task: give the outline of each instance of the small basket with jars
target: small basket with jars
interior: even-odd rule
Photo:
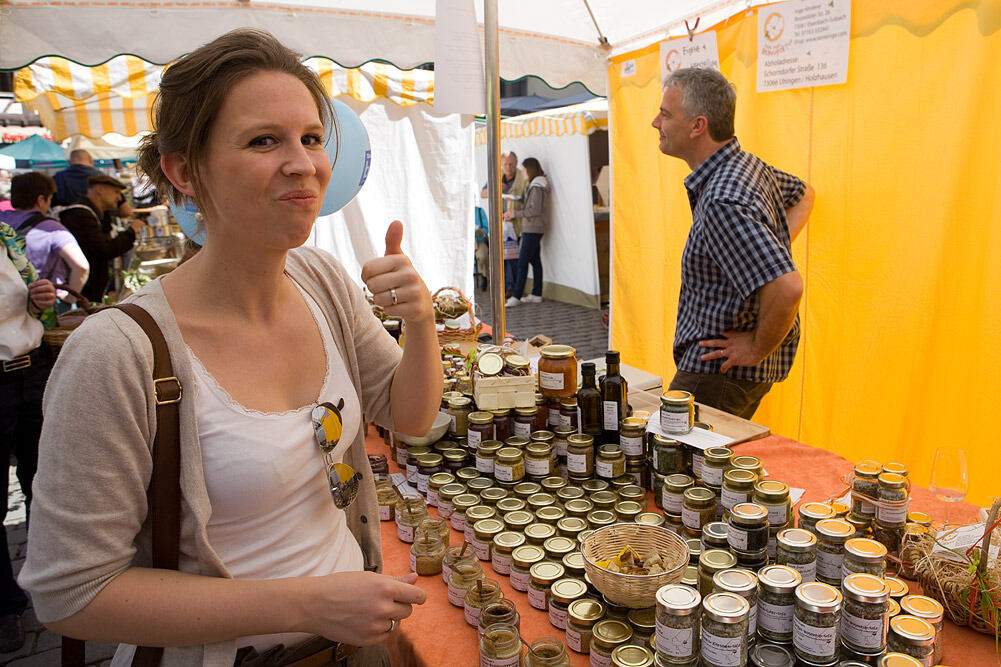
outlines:
[[[639,523],[614,523],[594,530],[582,540],[580,549],[584,559],[586,573],[591,583],[610,602],[632,608],[648,608],[659,587],[680,582],[689,561],[688,544],[673,532],[661,526]]]
[[[438,330],[439,343],[452,343],[477,340],[483,325],[476,319],[472,302],[464,296],[459,288],[449,286],[438,289],[432,296],[432,302],[434,309],[436,323],[442,326]],[[468,315],[469,327],[462,327],[457,320],[464,315]]]

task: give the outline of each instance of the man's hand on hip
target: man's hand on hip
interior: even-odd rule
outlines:
[[[767,356],[767,352],[763,354],[756,348],[754,331],[728,331],[723,334],[723,338],[700,341],[699,345],[704,348],[717,348],[700,356],[703,361],[724,359],[720,371],[724,373],[734,366],[755,366],[761,363]]]

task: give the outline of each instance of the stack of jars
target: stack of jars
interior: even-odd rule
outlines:
[[[860,537],[871,533],[872,537],[884,545],[891,556],[898,557],[907,528],[909,500],[909,485],[907,468],[901,463],[880,464],[873,461],[863,461],[856,464],[852,481],[851,500],[851,511],[846,519],[855,526]]]

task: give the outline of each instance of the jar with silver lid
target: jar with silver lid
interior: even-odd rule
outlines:
[[[749,642],[754,643],[757,630],[757,621],[758,579],[756,574],[744,569],[734,568],[715,573],[713,580],[713,593],[728,592],[739,595],[745,599],[749,605],[748,622],[748,628]]]
[[[926,620],[907,614],[901,614],[890,619],[887,643],[889,651],[902,653],[911,656],[927,667],[931,667],[934,663],[934,645],[936,633],[934,629]]]
[[[887,551],[884,545],[874,540],[863,538],[850,538],[845,543],[842,573],[843,578],[853,573],[865,573],[881,578],[885,576]]]
[[[853,573],[846,576],[842,584],[844,600],[840,624],[840,638],[842,643],[851,650],[867,654],[877,653],[885,650],[888,619],[888,610],[889,588],[882,578],[870,574]]]
[[[783,565],[767,565],[758,572],[757,629],[758,636],[765,641],[787,644],[792,642],[796,601],[795,590],[803,582],[799,572]]]
[[[723,482],[720,499],[723,510],[723,519],[727,520],[730,511],[735,504],[750,502],[753,491],[753,486],[758,480],[758,476],[750,470],[732,468],[725,472]]]
[[[935,631],[935,639],[933,647],[933,664],[941,663],[942,645],[942,639],[941,635],[943,626],[944,609],[941,603],[934,599],[923,595],[906,595],[900,598],[899,606],[901,613],[911,615],[927,621]]]
[[[721,488],[723,483],[724,474],[730,467],[730,462],[733,457],[733,451],[725,447],[715,447],[704,450],[704,454],[702,472],[702,482],[707,486],[717,489]]]
[[[702,529],[702,534],[700,540],[703,549],[728,549],[728,527],[726,523],[717,521],[713,521],[704,525]]]
[[[659,588],[655,595],[657,605],[656,618],[656,651],[658,659],[663,663],[669,665],[690,665],[699,655],[701,596],[694,588],[681,584],[671,584]]]
[[[729,516],[727,537],[729,547],[736,552],[751,553],[757,554],[767,549],[769,533],[768,511],[762,506],[755,503],[739,503],[732,508]]]
[[[751,501],[764,507],[768,512],[769,524],[773,527],[784,527],[790,521],[792,506],[789,495],[789,487],[785,483],[768,479],[758,481],[755,485]]]
[[[746,665],[749,646],[748,637],[748,625],[749,605],[742,596],[727,592],[708,594],[703,603],[700,653],[704,667],[739,667]]]
[[[821,582],[811,582],[800,585],[796,590],[796,608],[793,627],[793,644],[795,653],[800,659],[809,663],[825,665],[835,661],[838,655],[838,632],[842,602],[842,595],[836,588]]]
[[[665,514],[682,517],[684,500],[684,493],[695,485],[695,480],[690,476],[682,474],[671,474],[665,478],[662,491],[662,504]]]
[[[844,520],[836,519],[825,519],[817,522],[816,528],[818,536],[817,557],[817,580],[835,586],[839,586],[841,582],[845,547],[845,543],[854,533],[854,528]]]
[[[816,558],[817,538],[812,532],[793,528],[780,530],[777,536],[776,563],[787,566],[797,571],[801,576],[804,583],[816,580],[817,563]]]
[[[816,533],[815,527],[817,522],[824,519],[836,518],[834,509],[829,505],[825,503],[815,502],[808,502],[802,504],[799,508],[799,519],[797,525],[798,528],[810,531]]]
[[[760,643],[752,648],[749,653],[749,665],[752,667],[794,667],[796,662],[791,648],[774,644]]]

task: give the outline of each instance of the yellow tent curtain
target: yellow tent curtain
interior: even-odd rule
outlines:
[[[794,257],[807,285],[800,313],[804,332],[791,377],[773,388],[755,417],[775,432],[859,460],[902,461],[916,482],[928,486],[936,448],[949,444],[968,450],[971,501],[982,503],[1001,492],[994,446],[999,420],[994,404],[1001,391],[1001,354],[997,338],[1001,317],[1001,209],[997,148],[1001,143],[1001,87],[995,85],[1001,56],[1001,5],[994,0],[891,0],[853,3],[849,68],[847,84],[769,93],[756,93],[757,15],[749,11],[716,27],[721,69],[738,91],[736,129],[743,148],[813,184],[818,195],[808,228],[793,245]],[[692,220],[682,180],[690,172],[683,162],[659,154],[656,131],[649,126],[661,99],[658,46],[615,57],[609,66],[614,230],[612,342],[628,363],[672,378],[675,370],[672,349],[680,276],[680,256]]]
[[[501,140],[529,137],[546,136],[588,135],[600,130],[607,129],[608,125],[607,113],[600,113],[583,108],[554,113],[549,111],[542,111],[505,119],[500,124]],[[487,140],[486,127],[479,127],[476,132],[475,141],[478,146],[486,145]],[[587,107],[587,103],[578,106]]]
[[[15,76],[15,94],[27,107],[36,111],[58,141],[77,134],[96,138],[111,132],[132,136],[150,129],[149,107],[160,80],[164,67],[152,64],[134,56],[122,55],[96,66],[88,67],[60,57],[45,57],[18,71]],[[388,64],[372,62],[355,69],[345,69],[326,58],[309,58],[304,64],[316,71],[331,97],[346,95],[366,104],[382,96],[403,107],[419,103],[433,104],[433,72],[422,70],[400,70]]]

